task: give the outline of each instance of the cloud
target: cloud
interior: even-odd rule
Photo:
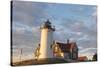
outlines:
[[[93,11],[92,15],[93,17],[97,17],[97,7],[93,7]]]
[[[92,22],[89,24],[88,24],[85,22],[81,20],[77,19],[78,20],[70,19],[66,19],[62,21],[64,22],[61,23],[62,29],[60,30],[59,28],[58,32],[59,30],[59,34],[55,35],[60,37],[57,37],[58,41],[60,38],[61,42],[63,40],[65,43],[67,39],[67,38],[75,40],[78,46],[81,46],[83,48],[87,48],[91,47],[94,48],[92,47],[97,48],[97,28],[95,28],[96,26],[97,25],[93,22]],[[93,25],[94,27],[89,26],[89,25]]]
[[[24,34],[25,32],[25,28],[16,28],[16,33],[20,34]]]
[[[13,36],[12,34],[13,39],[12,43],[13,41],[13,50],[14,48],[13,52],[14,51],[13,55],[14,53],[17,57],[17,53],[19,56],[19,49],[22,48],[23,48],[25,52],[24,51],[24,55],[26,53],[27,54],[31,53],[29,54],[34,53],[35,49],[38,45],[40,39],[38,38],[40,38],[40,34],[37,28],[36,27],[32,28],[34,27],[30,28],[31,31],[28,31],[27,28],[23,28],[22,26],[22,28],[18,27],[18,29],[17,27],[15,31],[13,31]]]
[[[81,46],[78,46],[79,51],[80,50],[85,49]]]
[[[93,56],[96,52],[97,54],[97,48],[85,48],[79,51],[79,56],[87,56],[88,59],[92,59]]]
[[[26,57],[28,58],[27,59],[31,57],[28,57],[26,56],[29,55],[31,55],[32,58],[34,58],[34,52],[39,43],[39,41],[38,37],[39,39],[38,35],[32,34],[24,34],[26,33],[22,34],[13,33],[13,42],[12,40],[13,44],[13,47],[12,45],[13,49],[12,52],[13,50],[13,55],[15,58],[19,56],[20,54],[20,50],[18,49],[22,48],[23,50],[23,58],[27,58]],[[14,59],[13,58],[13,60],[14,60]]]
[[[84,36],[78,39],[79,40],[89,40],[88,37],[88,35],[84,35]]]
[[[82,49],[84,54],[87,50],[88,53],[92,51],[89,50],[93,50],[93,52],[95,51],[94,49],[90,49],[90,47],[93,48],[97,48],[97,26],[95,22],[96,22],[93,18],[91,19],[90,17],[86,17],[89,12],[89,16],[91,15],[92,17],[92,13],[95,13],[95,8],[93,9],[89,9],[93,7],[89,7],[85,6],[87,8],[78,7],[76,6],[72,6],[71,5],[67,6],[65,7],[60,5],[54,4],[41,3],[35,2],[30,2],[18,1],[14,1],[13,4],[13,36],[13,43],[14,53],[12,53],[16,56],[19,55],[19,48],[24,48],[23,50],[24,56],[30,54],[32,56],[33,56],[32,53],[33,54],[40,41],[41,32],[40,30],[40,26],[49,16],[50,18],[50,20],[54,26],[55,26],[56,30],[54,33],[54,40],[62,42],[67,42],[67,38],[75,40],[78,46],[81,51]],[[76,12],[69,10],[71,8],[76,11]],[[78,13],[77,11],[78,11],[83,14],[82,15],[78,14]],[[63,8],[59,9],[59,6]],[[85,9],[90,8],[87,10]],[[75,8],[77,7],[77,9]],[[52,16],[52,20],[51,18]],[[93,12],[90,12],[91,11]],[[77,17],[79,18],[76,18]]]
[[[47,6],[46,4],[36,3],[31,2],[19,1],[13,1],[13,11],[12,9],[13,16],[12,14],[13,20],[13,33],[12,38],[13,36],[13,42],[12,40],[13,44],[13,51],[12,49],[13,53],[13,58],[14,56],[13,60],[17,60],[19,55],[20,55],[20,53],[19,49],[22,48],[23,50],[23,56],[24,60],[26,58],[30,58],[26,55],[31,55],[31,58],[35,57],[33,56],[34,52],[40,41],[39,42],[40,38],[39,40],[40,36],[40,35],[39,31],[40,33],[39,27],[41,23],[43,20],[42,20],[45,16],[45,9]]]
[[[47,6],[46,4],[43,4],[35,2],[36,3],[32,2],[20,1],[13,1],[13,11],[12,9],[13,13],[13,21],[16,21],[29,26],[37,26],[42,22],[40,21],[43,17],[44,19],[46,14],[45,9]]]
[[[84,49],[78,52],[83,53],[84,53],[88,51],[95,50],[97,50],[97,48],[88,48]]]

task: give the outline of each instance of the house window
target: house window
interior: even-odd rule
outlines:
[[[77,58],[77,54],[75,53],[73,53],[73,59],[76,59]]]
[[[58,52],[58,47],[56,45],[54,50],[56,51],[54,52]]]
[[[69,54],[67,53],[65,53],[64,56],[65,59],[69,59]]]

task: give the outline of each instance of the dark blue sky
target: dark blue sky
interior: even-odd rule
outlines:
[[[33,53],[37,46],[40,41],[40,25],[48,19],[50,19],[50,20],[54,26],[55,26],[56,30],[54,33],[54,39],[57,41],[62,42],[66,42],[68,38],[72,41],[76,41],[79,48],[79,55],[86,55],[90,57],[92,55],[97,51],[97,21],[96,23],[97,15],[97,7],[94,5],[85,5],[67,4],[49,3],[32,2],[18,1],[14,1],[13,4],[13,51],[14,59],[17,60],[18,60],[20,52],[20,48],[24,49],[23,50],[23,59],[28,58],[26,59],[31,58],[33,57]]]

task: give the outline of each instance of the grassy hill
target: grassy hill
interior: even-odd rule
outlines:
[[[17,66],[30,65],[34,65],[47,64],[51,64],[62,63],[66,63],[68,62],[62,59],[50,58],[48,59],[35,60],[34,59],[22,61],[21,62],[17,62],[10,64],[13,66]]]
[[[19,62],[11,63],[11,66],[20,66],[33,65],[39,65],[48,64],[52,64],[65,63],[72,63],[85,62],[95,62],[92,60],[80,61],[69,61],[71,62],[66,61],[63,59],[51,58],[47,59],[35,60],[36,59],[27,60]]]

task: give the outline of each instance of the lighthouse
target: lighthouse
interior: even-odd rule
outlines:
[[[53,54],[51,46],[53,43],[53,33],[55,30],[55,29],[49,20],[48,20],[42,24],[40,28],[41,32],[40,46],[40,48],[39,53],[40,51],[39,59],[53,58]]]

